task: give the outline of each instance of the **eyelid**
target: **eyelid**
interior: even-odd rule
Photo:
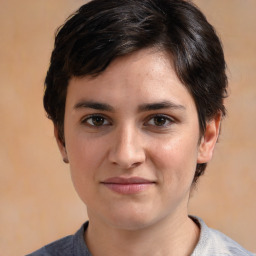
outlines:
[[[81,119],[81,124],[85,124],[91,127],[99,128],[103,126],[110,125],[112,124],[109,118],[102,114],[92,113],[94,114],[90,114],[85,116]],[[90,118],[94,118],[92,117],[100,117],[105,119],[108,123],[109,124],[104,124],[100,126],[98,126],[92,125],[87,122]]]
[[[162,114],[153,114],[148,117],[147,118],[145,123],[143,124],[146,126],[154,126],[160,128],[164,128],[171,125],[171,124],[175,123],[175,119],[169,116],[170,115]],[[147,124],[147,123],[154,118],[156,118],[157,117],[162,117],[166,119],[169,122],[166,126],[166,124],[162,126],[153,125]]]
[[[105,126],[112,125],[113,123],[111,119],[103,114],[99,113],[92,113],[94,114],[89,114],[80,119],[81,124],[87,125],[87,126],[95,128],[99,128]],[[175,118],[165,114],[151,114],[151,115],[147,117],[143,123],[144,126],[150,126],[160,128],[165,128],[171,125],[176,122]],[[94,118],[92,117],[99,117],[103,118],[109,123],[101,125],[100,126],[92,125],[91,124],[87,122],[90,118]],[[153,124],[149,124],[149,120],[150,122],[153,118],[157,118],[155,117],[161,117],[165,118],[168,123],[169,124],[166,124],[158,126]]]

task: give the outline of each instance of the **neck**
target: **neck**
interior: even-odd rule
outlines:
[[[88,247],[94,256],[98,256],[102,255],[109,256],[109,255],[114,256],[120,255],[124,256],[128,255],[139,256],[143,255],[154,256],[190,256],[198,241],[200,231],[197,225],[187,216],[181,217],[179,214],[179,217],[175,218],[174,217],[157,222],[157,224],[137,230],[125,230],[118,228],[107,226],[101,223],[99,225],[93,221],[93,217],[90,221],[88,229],[85,235],[85,239]]]

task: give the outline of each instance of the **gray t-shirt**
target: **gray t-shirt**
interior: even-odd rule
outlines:
[[[191,256],[252,256],[255,255],[246,250],[237,243],[225,235],[218,231],[210,228],[203,222],[203,220],[197,217],[191,217],[196,223],[200,225],[200,236],[199,241]],[[26,256],[92,256],[87,247],[84,241],[84,233],[88,226],[88,222],[87,222],[73,235],[68,236],[45,246],[33,253]]]

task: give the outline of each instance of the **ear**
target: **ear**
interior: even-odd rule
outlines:
[[[64,142],[60,139],[58,127],[57,129],[56,125],[54,125],[54,135],[56,140],[61,154],[64,162],[67,163],[69,163],[68,157],[66,149]]]
[[[221,117],[222,117],[221,113],[218,113],[214,118],[206,123],[206,128],[205,132],[202,137],[200,143],[198,151],[198,154],[197,163],[206,163],[210,161],[212,157],[215,145],[217,141],[219,134],[221,121]]]

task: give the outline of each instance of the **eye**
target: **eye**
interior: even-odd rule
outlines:
[[[164,115],[156,115],[149,119],[149,120],[146,125],[153,126],[161,127],[165,127],[169,125],[174,122],[171,118]]]
[[[92,115],[88,117],[84,119],[83,119],[82,123],[90,124],[88,125],[90,126],[98,127],[103,126],[111,124],[110,123],[106,118],[100,115]]]

